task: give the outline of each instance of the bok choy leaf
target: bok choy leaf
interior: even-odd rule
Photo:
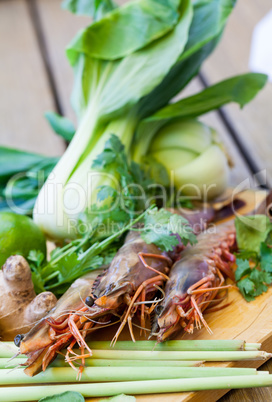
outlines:
[[[91,16],[95,21],[100,19],[106,14],[111,11],[116,7],[115,3],[111,0],[64,0],[62,3],[62,9],[66,9],[75,14]]]
[[[102,19],[92,24],[76,36],[67,49],[69,59],[73,62],[73,54],[78,53],[82,53],[94,58],[106,60],[116,60],[124,57],[146,46],[155,40],[160,38],[172,30],[177,23],[179,18],[179,0],[163,0],[159,2],[155,0],[134,0],[136,1],[126,3],[123,7],[118,8],[108,14]]]

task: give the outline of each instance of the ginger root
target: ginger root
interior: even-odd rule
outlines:
[[[36,296],[31,277],[31,270],[26,260],[21,255],[15,255],[8,258],[0,271],[0,341],[6,341],[13,340],[16,335],[28,332],[34,324],[42,318],[56,305],[57,299],[51,292],[44,292]]]

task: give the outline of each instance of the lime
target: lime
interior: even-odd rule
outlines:
[[[29,217],[8,212],[2,212],[0,215],[0,267],[4,264],[7,258],[12,255],[18,254],[27,257],[31,249],[32,250],[40,250],[46,257],[46,243],[44,235],[36,224]]]

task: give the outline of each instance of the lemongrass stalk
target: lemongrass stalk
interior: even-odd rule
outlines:
[[[143,362],[140,360],[122,360],[94,359],[90,358],[85,360],[85,366],[88,367],[143,367]],[[144,366],[147,367],[194,367],[199,366],[204,362],[200,361],[164,361],[152,360],[150,361],[144,361]],[[16,358],[9,361],[5,358],[0,358],[0,369],[11,368],[17,367],[24,362],[21,358]],[[63,357],[59,357],[50,364],[51,367],[68,367],[68,363],[64,359]]]
[[[221,351],[155,351],[119,350],[102,350],[92,349],[92,358],[96,359],[119,360],[168,360],[201,361],[229,361],[252,360],[265,360],[272,357],[272,354],[261,351]],[[81,354],[76,349],[75,352]]]
[[[261,346],[261,343],[245,343],[245,345],[244,350],[248,351],[253,350],[260,350]]]
[[[0,402],[17,402],[19,397],[21,402],[38,400],[43,397],[50,396],[67,391],[72,391],[79,392],[85,397],[102,397],[118,395],[122,393],[129,394],[152,394],[178,392],[200,391],[204,390],[221,389],[234,389],[272,386],[272,375],[266,375],[262,376],[256,375],[250,375],[248,376],[235,376],[203,378],[198,378],[162,380],[132,381],[127,382],[83,384],[71,384],[44,386],[8,387],[1,388],[0,398]]]
[[[114,346],[114,350],[144,350],[149,351],[153,350],[160,351],[220,351],[251,350],[255,350],[260,349],[261,344],[255,343],[251,344],[241,340],[170,340],[162,343],[158,343],[155,341],[139,341],[135,342],[129,341],[118,341]],[[91,349],[111,349],[110,341],[92,341],[87,343]]]
[[[132,359],[141,360],[183,360],[190,361],[194,360],[217,361],[229,361],[252,360],[264,360],[272,357],[272,354],[261,351],[155,351],[144,351],[110,350],[92,350],[92,357],[96,359],[117,359],[134,360]]]
[[[9,358],[12,357],[17,354],[19,350],[15,345],[13,342],[1,342],[0,340],[0,357],[4,358],[5,357]]]
[[[172,341],[167,341],[157,344],[156,341],[139,341],[135,342],[129,341],[119,341],[114,345],[114,350],[127,350],[152,351],[155,347],[155,351],[230,351],[241,350],[250,351],[259,350],[262,344],[258,343],[249,343],[239,340],[170,340]],[[18,351],[18,349],[13,342],[0,342],[0,358],[14,356]],[[110,341],[92,341],[88,343],[91,349],[98,349],[100,350],[111,349]],[[19,356],[25,358],[24,354]]]
[[[84,369],[81,378],[81,382],[130,381],[138,381],[147,380],[166,379],[189,378],[213,377],[228,376],[233,376],[256,375],[257,371],[251,368],[231,368],[209,367],[188,367],[184,368],[174,367],[168,367],[167,370],[163,367],[153,367],[151,371],[150,368],[143,367],[134,367],[129,370],[125,367],[88,367]],[[29,377],[22,371],[11,371],[7,369],[0,370],[0,385],[36,384],[49,383],[72,383],[78,381],[75,371],[69,367],[64,368],[49,368],[45,371],[33,377]]]
[[[111,367],[143,367],[141,366],[150,367],[193,367],[200,366],[204,361],[179,361],[175,360],[171,361],[165,360],[162,361],[158,360],[145,360],[144,362],[140,360],[121,360],[115,359],[111,360],[105,359],[94,359],[90,358],[85,360],[85,366],[88,367],[106,367],[104,366]],[[53,367],[67,367],[67,363],[62,359],[57,359],[50,365]]]

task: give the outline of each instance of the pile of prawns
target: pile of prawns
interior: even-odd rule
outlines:
[[[19,353],[27,355],[28,359],[24,364],[26,374],[32,376],[47,368],[63,347],[67,347],[66,360],[78,373],[79,379],[84,369],[85,359],[91,356],[92,352],[85,340],[87,335],[100,328],[119,322],[119,327],[112,341],[113,346],[127,323],[133,342],[135,339],[133,331],[134,317],[138,316],[140,320],[140,328],[146,330],[146,318],[151,317],[150,337],[156,336],[158,342],[162,342],[181,329],[189,333],[204,326],[211,334],[211,332],[202,312],[214,311],[227,305],[216,307],[223,299],[231,285],[226,283],[227,278],[234,280],[233,267],[236,258],[233,253],[236,249],[235,230],[233,221],[213,227],[212,232],[202,226],[197,237],[198,241],[194,246],[188,245],[184,247],[181,243],[173,252],[165,253],[153,244],[146,244],[137,231],[129,232],[124,243],[116,254],[109,267],[98,275],[92,272],[77,280],[61,298],[53,309],[25,335],[18,335],[14,341],[20,348]],[[198,220],[204,223],[202,213],[194,215],[194,224]],[[205,222],[213,220],[210,210]],[[73,349],[75,345],[79,345],[80,353],[76,353]],[[79,368],[74,363],[79,360],[80,364]]]

